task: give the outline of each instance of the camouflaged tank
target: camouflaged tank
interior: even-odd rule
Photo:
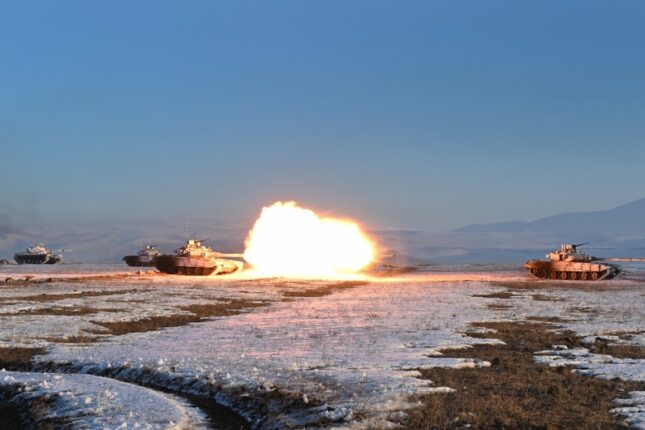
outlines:
[[[55,264],[61,262],[63,257],[62,254],[63,249],[54,251],[45,247],[44,244],[41,243],[30,247],[24,252],[18,252],[14,254],[14,260],[19,264]],[[61,254],[56,254],[57,251],[61,252]]]
[[[537,277],[542,279],[579,280],[589,280],[593,281],[613,278],[621,272],[621,267],[616,265],[607,263],[611,261],[640,262],[645,261],[643,258],[601,258],[588,255],[577,249],[586,243],[581,244],[562,244],[560,250],[552,252],[546,255],[549,260],[530,260],[525,263],[524,268],[528,269],[530,273]]]
[[[241,254],[228,254],[220,253],[207,246],[203,245],[200,240],[189,239],[183,247],[176,249],[174,255],[164,255],[158,256],[155,260],[155,267],[160,271],[168,274],[193,275],[204,276],[214,274],[226,274],[241,270],[245,267],[242,262],[225,258],[228,257],[241,258]]]
[[[137,255],[131,255],[123,257],[123,259],[129,266],[136,267],[151,267],[155,266],[155,262],[157,257],[161,256],[162,254],[156,247],[156,245],[145,245],[144,248],[138,251]]]

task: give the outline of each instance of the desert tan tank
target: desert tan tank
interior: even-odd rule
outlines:
[[[198,275],[202,276],[214,274],[225,274],[237,271],[242,270],[244,266],[243,262],[229,259],[228,257],[241,258],[242,254],[228,254],[220,253],[207,246],[203,245],[201,240],[190,239],[184,246],[175,250],[175,255],[162,255],[155,258],[155,265],[158,270],[164,273],[170,274],[191,275]]]
[[[560,250],[552,252],[546,255],[549,260],[530,260],[525,263],[524,268],[528,269],[534,276],[544,279],[577,280],[589,280],[593,281],[613,278],[621,272],[621,267],[607,262],[611,261],[640,262],[645,261],[645,258],[601,258],[588,255],[577,249],[586,244],[562,244]]]

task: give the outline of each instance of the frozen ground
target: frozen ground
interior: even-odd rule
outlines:
[[[585,288],[575,283],[563,288],[513,289],[511,297],[503,300],[480,296],[507,289],[495,285],[500,282],[537,283],[518,271],[439,271],[388,278],[373,278],[351,288],[342,288],[342,281],[259,279],[248,276],[193,278],[152,275],[115,267],[84,267],[80,271],[61,265],[58,274],[28,272],[37,279],[59,278],[47,283],[8,284],[0,288],[0,346],[46,346],[47,354],[36,357],[36,368],[60,374],[72,386],[78,374],[99,375],[141,385],[214,399],[236,411],[257,428],[278,428],[320,424],[337,427],[391,426],[405,418],[405,411],[415,404],[418,393],[448,390],[418,378],[418,369],[433,366],[488,366],[486,362],[441,357],[442,349],[498,340],[466,337],[469,322],[547,318],[563,320],[559,324],[593,340],[598,335],[613,341],[645,344],[644,278],[636,271],[626,278]],[[100,323],[186,314],[189,305],[232,301],[263,302],[267,306],[245,309],[238,315],[216,317],[198,323],[113,337]],[[553,365],[573,364],[591,375],[643,380],[644,360],[617,359],[580,350],[563,351],[555,348],[539,355],[536,360]],[[634,393],[616,411],[629,414],[633,424],[644,426],[642,394]],[[25,278],[24,267],[4,267],[0,277]],[[155,412],[142,403],[139,411],[153,419]],[[99,340],[80,344],[76,339],[91,336]]]

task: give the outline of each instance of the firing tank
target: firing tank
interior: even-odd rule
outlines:
[[[127,265],[134,267],[151,267],[155,266],[155,259],[163,254],[156,248],[156,245],[145,245],[144,248],[137,252],[137,255],[130,255],[123,257],[123,259]]]
[[[611,279],[617,276],[623,269],[619,266],[607,262],[645,262],[645,258],[603,258],[591,256],[577,249],[585,244],[565,244],[561,245],[560,250],[552,252],[546,255],[549,260],[532,260],[528,261],[524,264],[524,268],[528,269],[530,273],[539,278],[544,279],[549,279],[594,281],[598,280]]]
[[[30,247],[24,252],[18,252],[14,254],[14,260],[19,264],[55,264],[61,262],[63,258],[62,252],[65,250],[52,250],[45,247],[44,244],[41,243]],[[60,255],[56,253],[60,251]]]
[[[243,269],[243,262],[229,259],[229,257],[237,258],[241,258],[242,254],[228,254],[220,253],[207,246],[202,244],[203,240],[189,239],[185,245],[175,250],[175,255],[164,255],[158,256],[155,260],[155,266],[159,271],[169,274],[191,275],[204,276],[214,274],[226,274],[235,272]]]

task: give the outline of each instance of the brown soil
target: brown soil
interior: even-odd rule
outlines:
[[[422,399],[422,406],[412,411],[406,427],[412,429],[456,429],[460,428],[483,429],[564,429],[573,428],[596,429],[618,429],[627,427],[620,418],[609,414],[613,399],[626,396],[629,391],[645,389],[645,383],[597,379],[574,373],[568,368],[539,365],[534,360],[534,352],[551,348],[555,344],[563,344],[573,348],[582,346],[579,338],[571,331],[556,332],[550,324],[522,322],[492,322],[476,324],[472,326],[494,329],[496,333],[469,333],[474,337],[492,337],[502,339],[507,345],[476,345],[473,349],[444,351],[445,355],[450,357],[477,358],[492,363],[490,368],[464,369],[434,368],[421,371],[424,378],[432,380],[436,386],[446,386],[454,388],[457,392],[426,395]]]
[[[319,288],[311,289],[307,289],[291,291],[287,291],[283,292],[283,297],[322,297],[328,295],[337,290],[342,290],[356,287],[366,285],[368,284],[368,282],[362,281],[346,281],[328,285]]]
[[[230,301],[224,301],[207,304],[185,306],[179,308],[192,314],[182,314],[163,316],[156,316],[134,321],[112,321],[108,322],[92,321],[92,323],[106,328],[110,334],[117,335],[122,335],[135,332],[143,332],[159,330],[160,328],[182,326],[191,323],[199,322],[207,318],[229,316],[238,314],[245,309],[265,306],[269,303],[246,300],[234,300]],[[94,334],[105,334],[105,331],[95,331]]]

